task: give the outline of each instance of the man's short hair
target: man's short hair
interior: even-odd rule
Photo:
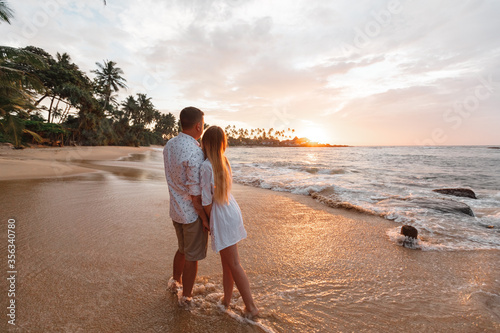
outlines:
[[[182,128],[187,130],[191,129],[198,123],[203,119],[204,113],[200,110],[197,108],[190,106],[192,107],[187,107],[182,110],[180,114],[180,120]]]

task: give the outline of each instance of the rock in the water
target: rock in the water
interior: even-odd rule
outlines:
[[[442,194],[449,195],[451,195],[461,197],[466,197],[470,198],[477,199],[476,195],[475,194],[472,190],[464,188],[448,188],[444,189],[436,189],[432,191]]]
[[[465,214],[471,216],[475,216],[473,211],[467,204],[449,199],[437,198],[408,197],[406,198],[391,198],[382,200],[377,203],[379,205],[383,205],[386,207],[392,207],[405,208],[413,210],[421,208],[434,210],[439,211],[446,213],[461,214]],[[425,211],[420,211],[420,213],[425,214]]]
[[[475,217],[474,213],[470,207],[464,203],[452,200],[444,199],[415,198],[411,198],[406,200],[421,207],[427,208],[439,211],[446,213],[460,213]]]
[[[418,231],[415,227],[407,225],[403,225],[401,229],[401,234],[405,236],[405,238],[403,241],[402,245],[407,248],[415,249],[418,241]]]
[[[416,239],[418,236],[418,231],[415,227],[407,225],[403,225],[401,229],[401,234],[407,237],[408,237]]]

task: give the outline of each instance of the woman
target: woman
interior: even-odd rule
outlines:
[[[253,301],[247,276],[240,263],[238,254],[237,243],[246,237],[247,233],[243,225],[243,221],[240,209],[234,198],[230,193],[232,181],[231,167],[224,153],[227,145],[227,139],[223,130],[216,126],[211,126],[205,132],[201,141],[206,160],[202,163],[200,171],[200,183],[202,190],[202,205],[210,220],[210,227],[213,251],[220,252],[223,271],[223,282],[224,294],[223,305],[229,309],[234,285],[235,282],[246,307],[245,313],[251,317],[257,316],[259,312]]]

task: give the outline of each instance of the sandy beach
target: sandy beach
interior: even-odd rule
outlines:
[[[386,229],[397,224],[378,217],[327,207],[307,196],[281,193],[234,184],[233,193],[242,210],[248,237],[239,244],[241,261],[249,277],[254,296],[263,314],[257,323],[245,321],[238,314],[243,302],[235,295],[233,311],[225,313],[216,305],[223,291],[219,256],[210,250],[207,258],[200,262],[193,309],[187,310],[178,305],[176,296],[166,289],[171,273],[171,261],[176,249],[176,238],[168,213],[168,190],[160,164],[161,154],[148,148],[112,147],[34,149],[18,151],[0,148],[0,227],[4,282],[7,275],[7,220],[15,220],[16,239],[15,326],[7,323],[9,283],[1,283],[3,317],[0,330],[6,332],[206,332],[398,332],[402,330],[424,332],[497,332],[500,328],[500,278],[500,251],[415,251],[398,246],[388,240]]]
[[[145,152],[150,148],[142,147],[116,147],[112,146],[94,147],[73,147],[51,148],[31,148],[19,150],[14,150],[7,146],[0,146],[0,165],[1,167],[0,180],[21,179],[31,179],[51,177],[59,177],[95,171],[94,169],[79,166],[75,163],[85,161],[111,160],[120,158],[129,154]]]

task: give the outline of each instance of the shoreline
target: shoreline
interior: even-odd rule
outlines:
[[[223,290],[219,255],[209,248],[207,258],[199,263],[194,310],[187,311],[178,305],[177,298],[166,290],[177,242],[168,214],[168,191],[162,169],[144,169],[145,174],[123,173],[123,168],[133,168],[133,162],[112,160],[131,153],[145,154],[150,148],[125,147],[111,152],[105,147],[91,147],[84,157],[71,156],[71,149],[58,152],[51,148],[44,156],[25,158],[26,163],[55,161],[72,168],[72,161],[110,161],[104,171],[100,162],[91,171],[103,170],[100,174],[83,173],[55,182],[48,179],[23,179],[0,181],[0,199],[7,209],[0,212],[1,220],[16,217],[18,262],[17,327],[10,331],[135,331],[258,332],[258,328],[229,316],[217,307],[217,298]],[[242,264],[248,275],[252,291],[263,316],[260,322],[274,332],[335,331],[376,331],[399,332],[403,329],[417,331],[494,332],[500,328],[499,308],[500,268],[495,264],[500,258],[500,250],[462,251],[415,251],[395,245],[386,234],[387,229],[399,225],[393,221],[339,208],[328,207],[308,196],[234,184],[232,192],[240,206],[248,236],[238,246]],[[0,233],[7,235],[6,223],[0,225]],[[6,284],[1,284],[0,293],[7,294]],[[7,242],[2,242],[0,248],[5,254]],[[0,168],[4,156],[0,150]],[[235,303],[241,307],[241,297]],[[0,327],[8,328],[4,320]]]
[[[150,150],[155,147],[100,146],[62,147],[29,148],[17,150],[4,146],[0,148],[0,167],[2,171],[0,175],[0,181],[5,180],[38,179],[42,178],[63,177],[86,173],[97,172],[98,170],[81,166],[75,164],[75,162],[116,160],[134,154],[140,154]]]
[[[243,145],[228,145],[228,147],[235,147],[254,148],[258,147],[267,148],[352,148],[357,146],[343,145],[321,145],[323,144],[317,145],[265,145],[253,144],[245,145],[241,144]]]

